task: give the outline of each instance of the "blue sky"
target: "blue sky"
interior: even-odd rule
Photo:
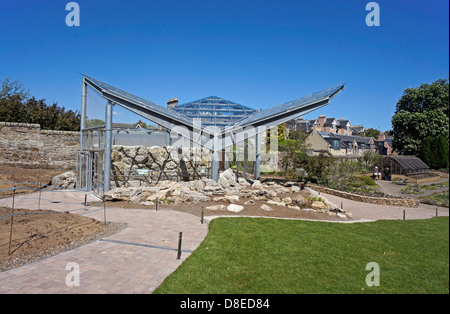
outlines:
[[[362,124],[367,128],[390,129],[396,103],[405,89],[449,77],[449,4],[447,0],[390,0],[376,1],[380,7],[380,27],[368,27],[365,22],[367,1],[358,0],[276,1],[263,0],[255,1],[235,0],[219,1],[175,0],[153,1],[80,0],[80,27],[68,27],[65,22],[67,0],[0,0],[0,80],[10,76],[22,82],[32,95],[74,110],[80,110],[81,88],[81,72],[164,106],[168,99],[175,97],[182,103],[212,95],[222,97],[258,109],[271,107],[344,82],[347,87],[328,106],[309,114],[304,118],[317,118],[321,113],[331,117],[349,119],[353,125]]]

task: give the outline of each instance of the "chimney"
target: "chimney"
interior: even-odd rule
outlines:
[[[170,99],[167,103],[167,108],[170,109],[174,107],[177,107],[178,105],[178,99],[176,98],[172,98],[174,99]]]
[[[318,119],[318,123],[320,127],[323,127],[326,121],[326,116],[324,115],[320,115]]]

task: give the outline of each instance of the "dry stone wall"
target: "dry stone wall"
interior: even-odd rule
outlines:
[[[76,169],[76,153],[79,148],[79,144],[80,132],[67,131],[41,130],[40,124],[33,124],[6,122],[0,122],[0,165],[14,166],[28,168],[46,168],[50,169],[57,168],[71,170]]]
[[[210,168],[211,152],[207,149],[196,148],[180,149],[172,147],[160,147],[156,146],[152,147],[138,146],[113,146],[111,158],[112,160],[112,178],[114,187],[145,186],[152,185],[164,180],[183,181],[189,181],[197,178],[210,176]]]

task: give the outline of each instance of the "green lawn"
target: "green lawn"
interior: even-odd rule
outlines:
[[[252,294],[343,293],[449,293],[449,217],[441,217],[425,220],[395,221],[383,221],[349,224],[255,218],[219,218],[211,221],[209,234],[196,251],[172,274],[163,283],[154,293],[177,293],[198,294],[203,293],[233,294],[237,293]],[[366,276],[371,272],[365,268],[370,261],[378,263],[380,271],[380,285],[371,287],[366,286]]]

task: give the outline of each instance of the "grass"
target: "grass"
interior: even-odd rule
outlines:
[[[449,220],[447,216],[425,220],[395,221],[383,221],[349,224],[257,218],[218,218],[211,222],[208,236],[191,256],[155,290],[155,293],[222,294],[262,294],[335,293],[449,293]],[[370,272],[364,269],[369,262],[377,262],[380,268],[380,286],[367,287],[365,279]]]

